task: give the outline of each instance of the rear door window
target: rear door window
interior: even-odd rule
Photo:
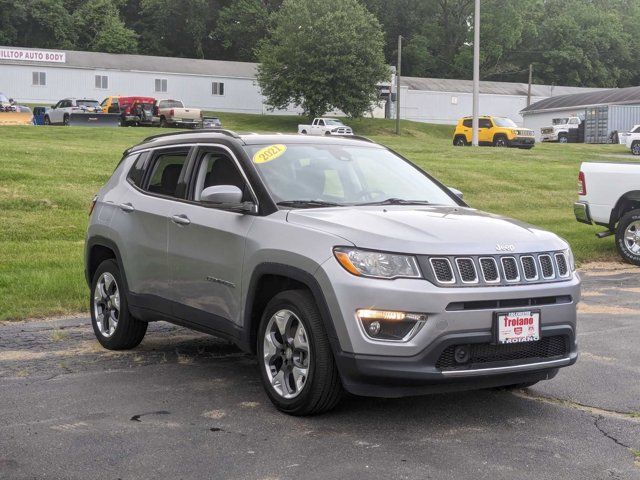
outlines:
[[[492,128],[492,123],[490,119],[482,118],[480,119],[479,120],[479,128]]]
[[[179,180],[188,158],[189,150],[178,150],[162,151],[154,153],[150,165],[149,179],[147,185],[146,190],[153,193],[174,197],[182,198],[184,194],[184,187],[179,185]]]

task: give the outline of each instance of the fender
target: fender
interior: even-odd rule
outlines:
[[[111,249],[114,253],[125,285],[126,291],[129,291],[126,275],[120,252],[118,247],[114,241],[102,236],[93,236],[85,243],[85,265],[84,272],[86,281],[90,288],[92,278],[90,278],[89,271],[90,252],[94,246],[102,246]]]
[[[610,230],[614,230],[616,224],[625,213],[632,208],[625,208],[627,205],[627,203],[636,203],[640,204],[640,191],[631,191],[626,193],[619,198],[611,212],[610,220],[609,225]]]
[[[263,275],[277,275],[290,278],[305,285],[310,290],[319,309],[323,323],[333,351],[335,354],[342,353],[337,335],[324,294],[318,282],[312,274],[304,270],[288,265],[276,263],[262,263],[257,266],[252,273],[246,296],[245,303],[243,322],[242,336],[241,340],[244,348],[249,351],[253,351],[256,339],[252,337],[252,322],[251,313],[253,306],[258,282]]]

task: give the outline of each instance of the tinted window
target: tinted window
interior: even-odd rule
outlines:
[[[142,183],[144,178],[145,166],[146,155],[141,155],[133,165],[130,170],[128,174],[127,179],[133,184],[141,188],[142,188]]]
[[[194,194],[194,200],[199,201],[202,191],[207,187],[223,185],[232,185],[238,187],[243,193],[243,201],[250,201],[251,198],[248,186],[234,160],[224,153],[215,152],[210,152],[204,154],[200,162],[196,182]]]
[[[463,126],[467,128],[472,128],[472,119],[467,119],[463,120]]]
[[[481,118],[480,120],[479,118],[479,128],[491,128],[492,126],[492,124],[490,120],[485,118]]]
[[[180,152],[171,151],[173,152],[160,153],[155,156],[152,165],[152,169],[148,185],[147,190],[151,192],[169,196],[177,196],[178,179],[186,161],[188,155],[188,151]]]

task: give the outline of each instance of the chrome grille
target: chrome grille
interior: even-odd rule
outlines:
[[[431,258],[430,261],[436,278],[438,282],[446,284],[455,283],[455,279],[451,265],[448,259],[444,258]]]
[[[501,259],[504,275],[506,280],[510,282],[516,282],[520,280],[519,272],[516,260],[514,257],[504,257]]]
[[[475,266],[472,259],[468,258],[457,258],[456,261],[458,272],[463,283],[478,283],[478,278]]]
[[[555,275],[553,264],[552,260],[550,255],[545,254],[538,257],[540,263],[542,276],[543,278],[548,279],[553,278]]]
[[[536,266],[535,259],[531,256],[522,256],[520,259],[525,279],[529,281],[533,281],[538,279],[538,274]]]
[[[568,273],[568,269],[567,262],[565,255],[561,253],[557,253],[555,256],[556,261],[558,268],[558,272],[561,277],[566,277]]]
[[[450,255],[432,256],[418,256],[425,278],[436,285],[457,287],[494,286],[509,286],[525,284],[566,281],[571,279],[567,257],[560,251],[501,255],[477,255],[455,256]]]
[[[485,282],[490,283],[497,282],[500,280],[500,276],[498,270],[497,264],[495,259],[491,257],[480,258],[480,265]]]

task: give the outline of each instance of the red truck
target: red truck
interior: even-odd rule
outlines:
[[[121,117],[121,125],[125,126],[136,125],[157,126],[160,122],[155,105],[157,100],[153,97],[131,96],[109,96],[100,104],[104,113],[118,113]]]

